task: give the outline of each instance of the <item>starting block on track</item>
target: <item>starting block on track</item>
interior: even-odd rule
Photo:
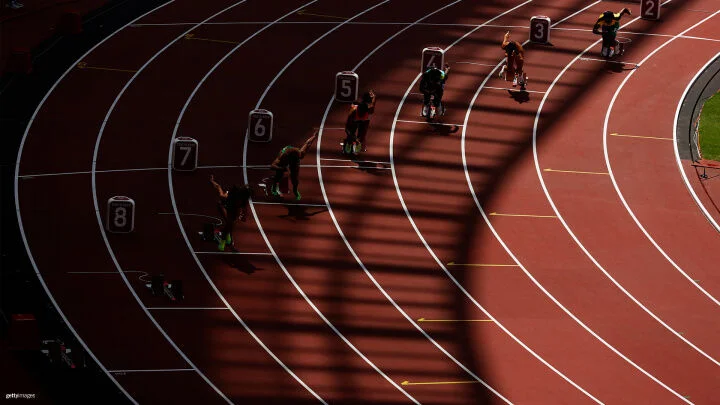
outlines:
[[[170,282],[165,281],[163,274],[158,275],[151,276],[151,282],[145,285],[150,289],[153,296],[163,296],[173,301],[183,300],[184,298],[183,285],[181,280],[174,280]]]

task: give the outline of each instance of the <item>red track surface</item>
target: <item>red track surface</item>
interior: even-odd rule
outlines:
[[[610,133],[672,138],[674,112],[690,79],[720,48],[720,28],[714,0],[674,1],[664,8],[662,22],[634,21],[627,30],[664,36],[625,34],[634,40],[623,60],[639,61],[680,33],[704,21],[686,34],[717,40],[675,39],[649,58],[624,84],[610,110],[610,101],[631,70],[611,70],[604,63],[576,57],[598,57],[597,37],[586,31],[607,5],[575,1],[518,3],[513,1],[440,3],[319,1],[307,6],[307,14],[293,13],[307,2],[295,0],[272,4],[250,0],[230,8],[207,21],[253,23],[196,25],[235,3],[175,1],[138,20],[138,24],[193,23],[126,27],[84,57],[87,66],[129,70],[71,69],[41,106],[26,136],[18,168],[18,209],[31,257],[61,310],[110,375],[138,402],[233,403],[412,403],[435,404],[520,403],[713,403],[720,378],[719,278],[708,263],[717,263],[717,235],[689,195],[678,172],[671,141],[608,136],[606,161],[602,138]],[[209,254],[216,248],[196,236],[207,216],[216,216],[209,174],[225,182],[257,182],[269,173],[242,165],[268,165],[282,145],[299,143],[316,127],[341,128],[347,106],[333,102],[324,118],[336,72],[354,67],[363,88],[374,88],[379,99],[364,160],[393,163],[370,170],[355,169],[337,153],[342,131],[323,130],[317,155],[306,156],[301,174],[302,203],[314,206],[253,204],[254,216],[234,234],[241,255]],[[508,95],[492,67],[500,61],[498,42],[508,26],[526,26],[530,17],[541,14],[561,22],[551,34],[552,47],[528,45],[527,68],[534,93],[521,105]],[[466,124],[458,130],[395,120],[417,121],[420,101],[414,93],[421,48],[432,45],[445,47],[453,70],[446,93],[447,123]],[[101,223],[108,197],[130,195],[138,205],[135,232],[122,235],[106,234]],[[174,135],[198,139],[201,168],[192,173],[168,172],[168,150]],[[272,111],[279,126],[271,144],[244,143],[247,113],[258,105]],[[186,301],[176,305],[151,296],[137,272],[164,273],[167,279],[184,279]],[[414,22],[428,15],[417,25],[340,23],[362,12],[353,22]],[[618,190],[609,175],[541,171],[547,169],[607,173],[609,163]],[[648,235],[644,234],[620,199],[618,189]],[[283,20],[238,46],[272,21],[288,14]],[[447,263],[511,265],[506,267],[451,266]],[[490,213],[554,216],[550,217],[507,217]],[[533,130],[538,111],[536,168]],[[183,34],[234,43],[184,39]],[[481,27],[425,24],[485,24]],[[511,28],[518,39],[528,30]],[[467,322],[491,317],[495,322]],[[608,134],[602,131],[608,113]]]

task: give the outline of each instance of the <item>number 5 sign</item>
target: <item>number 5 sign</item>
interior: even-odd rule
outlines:
[[[273,120],[273,115],[270,111],[263,109],[257,109],[250,112],[249,117],[249,125],[248,130],[249,136],[249,140],[255,142],[270,142],[272,138]]]
[[[189,137],[178,137],[174,142],[172,163],[173,169],[181,171],[192,171],[197,168],[198,156],[198,141]]]
[[[641,18],[645,19],[649,19],[656,20],[660,18],[660,0],[641,0]]]
[[[133,200],[128,197],[122,196],[113,196],[108,201],[107,206],[106,229],[112,233],[128,233],[133,231],[134,227],[135,204]]]
[[[344,71],[336,74],[335,87],[335,100],[342,102],[352,102],[356,100],[358,96],[358,86],[359,78],[357,74],[351,71]]]
[[[546,16],[533,16],[530,21],[530,41],[536,43],[548,43],[550,34],[551,22],[550,18]]]

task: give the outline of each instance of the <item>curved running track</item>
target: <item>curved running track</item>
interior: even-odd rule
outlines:
[[[199,3],[179,0],[164,4],[113,35],[81,58],[91,69],[70,68],[41,104],[29,126],[18,160],[16,190],[18,217],[39,277],[82,341],[132,402],[460,404],[495,403],[713,403],[720,383],[718,309],[720,279],[709,263],[717,262],[717,234],[692,199],[677,168],[672,140],[676,107],[693,77],[720,49],[719,15],[713,0],[667,2],[661,22],[633,21],[623,29],[633,42],[622,60],[642,63],[638,69],[600,63],[589,26],[607,4],[576,1],[431,2],[295,0],[271,4],[254,0]],[[316,159],[306,157],[301,175],[302,204],[253,202],[253,218],[236,229],[235,240],[241,254],[219,254],[196,236],[207,216],[216,216],[209,174],[224,182],[259,182],[279,147],[300,141],[322,124]],[[355,67],[363,88],[375,88],[379,99],[364,163],[348,161],[337,153],[346,106],[331,101],[334,73]],[[528,45],[529,97],[520,104],[496,75],[499,37],[510,28],[518,39],[526,36],[529,17],[548,14],[555,23],[551,47]],[[453,70],[446,94],[448,125],[430,126],[417,121],[420,101],[415,92],[419,50],[432,45],[445,47]],[[105,234],[102,225],[107,197],[129,194],[137,203],[136,230],[130,235]],[[168,171],[168,149],[174,136],[192,136],[200,142],[200,168],[191,174]],[[278,124],[272,144],[245,143],[246,113],[257,106],[273,111]],[[145,272],[184,280],[186,301],[174,305],[150,295],[139,276]],[[154,391],[155,384],[176,389]]]

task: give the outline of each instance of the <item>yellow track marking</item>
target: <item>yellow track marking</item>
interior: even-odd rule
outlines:
[[[573,174],[583,174],[604,175],[609,175],[609,173],[607,172],[593,172],[583,171],[563,170],[559,170],[547,168],[542,171],[549,172],[572,173]]]
[[[522,214],[504,214],[493,212],[488,215],[493,216],[497,216],[518,217],[523,217],[542,218],[557,218],[557,216],[551,215],[542,215]]]
[[[647,136],[629,135],[625,134],[611,133],[610,136],[625,137],[636,138],[647,139],[668,140],[672,141],[673,139],[674,138],[658,137]]]
[[[452,262],[450,262],[445,265],[450,266],[464,266],[485,267],[518,267],[518,265],[516,264],[464,264]]]
[[[400,384],[404,386],[419,385],[433,385],[456,384],[468,384],[479,383],[479,381],[473,380],[471,381],[451,381],[429,382],[414,382],[404,381]]]
[[[233,41],[221,40],[205,38],[199,38],[194,36],[194,34],[188,34],[183,38],[190,40],[196,40],[203,41],[220,43],[235,44],[239,44],[239,42]]]
[[[472,319],[456,320],[450,319],[446,320],[442,319],[430,319],[420,318],[416,321],[419,322],[493,322],[493,320],[489,319]]]
[[[120,69],[103,67],[89,66],[88,66],[86,62],[80,62],[75,66],[79,69],[89,69],[96,70],[115,71],[122,72],[135,73],[138,71],[136,70]]]
[[[346,20],[349,18],[343,17],[320,14],[309,13],[304,10],[301,10],[296,13],[299,15],[312,16],[319,17],[332,18]]]

